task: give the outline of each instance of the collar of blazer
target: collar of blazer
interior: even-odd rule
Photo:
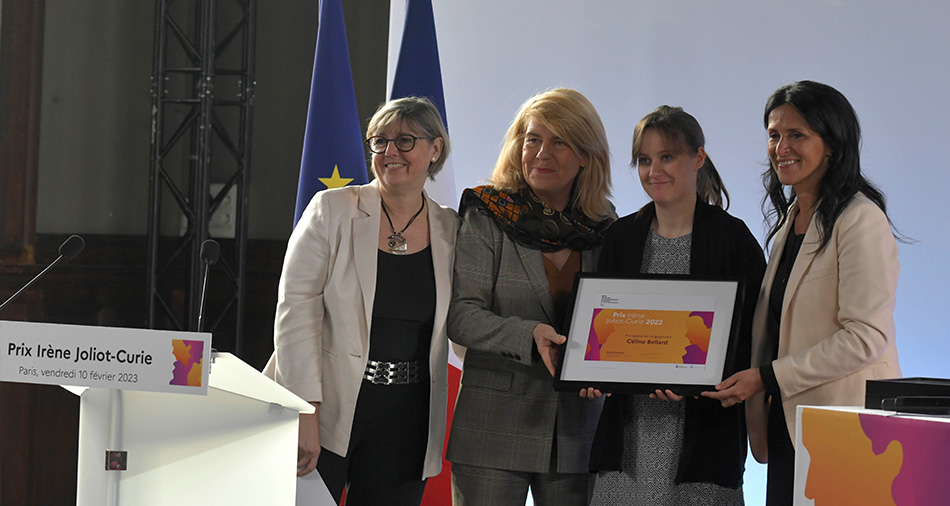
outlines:
[[[819,242],[819,234],[814,214],[806,230],[801,248],[793,264],[786,287],[782,305],[778,356],[782,356],[786,353],[788,346],[788,331],[790,323],[790,312],[788,311],[790,303],[797,293],[801,280],[815,258]],[[790,206],[786,221],[778,233],[771,254],[770,262],[777,267],[787,240],[793,229],[795,219],[799,211],[797,200]],[[770,286],[768,294],[772,291]],[[774,276],[774,270],[770,276]]]
[[[357,207],[363,214],[352,218],[352,235],[354,258],[364,305],[363,309],[367,329],[371,328],[372,310],[374,303],[377,272],[377,246],[381,215],[381,198],[378,179],[360,187]],[[451,291],[451,277],[446,274],[450,272],[454,250],[455,236],[458,226],[454,213],[444,209],[423,191],[424,196],[427,200],[427,214],[429,226],[430,245],[432,249],[433,267],[436,274],[437,314],[441,304],[448,304],[448,297],[438,296]]]
[[[549,286],[546,275],[541,251],[527,247],[512,241],[522,261],[527,276],[535,292],[545,314],[549,322],[556,323],[556,319],[555,312]],[[559,324],[554,325],[557,328]]]
[[[555,311],[541,251],[511,241],[518,252],[523,264],[528,278],[541,304],[543,311],[558,332],[567,333],[569,329],[562,329],[563,321],[559,321]],[[581,271],[593,271],[599,248],[581,252]]]
[[[363,302],[363,313],[365,320],[366,329],[371,329],[372,310],[374,303],[377,272],[377,249],[381,212],[381,199],[378,179],[359,188],[357,207],[364,214],[355,216],[352,220],[352,249]],[[368,352],[368,335],[367,331],[363,352]]]

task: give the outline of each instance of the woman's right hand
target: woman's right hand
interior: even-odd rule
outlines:
[[[715,386],[716,392],[706,391],[701,393],[702,396],[714,399],[719,400],[724,408],[727,408],[741,403],[756,394],[765,391],[765,385],[759,368],[751,368],[736,373]]]
[[[552,378],[555,374],[555,366],[557,359],[557,347],[566,341],[566,337],[557,333],[557,332],[552,326],[541,323],[536,326],[533,332],[533,337],[542,360],[552,376]]]
[[[300,414],[298,426],[298,447],[297,476],[303,476],[308,474],[316,468],[318,458],[321,450],[319,432],[319,403],[311,403],[316,409],[314,414]]]

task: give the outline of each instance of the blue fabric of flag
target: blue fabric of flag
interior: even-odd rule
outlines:
[[[428,98],[437,106],[447,130],[448,126],[445,104],[433,10],[431,0],[408,0],[403,34],[391,94],[391,99],[409,96],[423,96]]]
[[[303,211],[315,193],[329,187],[341,186],[346,179],[351,179],[348,184],[364,184],[368,182],[366,157],[363,147],[363,141],[351,71],[341,0],[321,0],[310,98],[298,186],[294,223],[296,225]],[[319,179],[329,179],[330,186]],[[338,168],[338,177],[334,174]]]

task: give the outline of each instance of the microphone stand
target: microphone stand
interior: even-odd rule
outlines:
[[[208,239],[203,242],[201,246],[200,255],[202,261],[205,266],[199,305],[199,310],[197,322],[197,331],[201,332],[203,323],[204,311],[210,267],[217,262],[220,252],[220,247],[218,243],[212,239]]]
[[[65,259],[67,260],[72,258],[79,254],[84,249],[84,241],[79,235],[72,235],[65,241],[61,245],[59,249],[59,256],[38,274],[32,278],[29,282],[0,305],[0,311],[9,304],[41,278],[51,269],[61,261]]]
[[[220,247],[218,243],[212,239],[207,239],[201,244],[200,253],[200,257],[204,265],[204,271],[203,280],[199,304],[199,310],[196,331],[201,332],[203,325],[204,310],[209,274],[211,266],[217,262],[220,254]],[[216,352],[212,346],[210,355],[212,364],[214,364]],[[212,343],[209,338],[209,345]]]

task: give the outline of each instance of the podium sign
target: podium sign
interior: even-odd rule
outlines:
[[[66,385],[112,389],[207,395],[210,358],[210,333],[201,333],[20,322],[0,320],[0,381],[39,384]]]

